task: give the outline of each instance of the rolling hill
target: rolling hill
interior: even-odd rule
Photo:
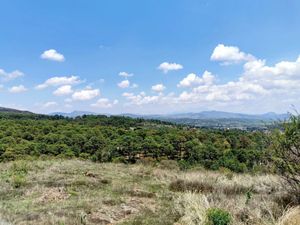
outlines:
[[[4,107],[0,107],[0,113],[7,113],[22,114],[33,114],[32,112],[28,111],[21,110],[9,108]]]

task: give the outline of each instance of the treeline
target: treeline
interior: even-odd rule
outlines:
[[[257,170],[265,167],[268,151],[265,150],[270,146],[270,136],[262,132],[249,132],[238,130],[218,130],[200,129],[176,125],[170,123],[155,120],[133,119],[127,117],[113,116],[85,116],[72,119],[59,116],[48,116],[32,114],[17,114],[1,113],[0,118],[0,161],[12,160],[26,156],[44,156],[73,157],[88,158],[100,162],[106,162],[117,161],[133,163],[139,160],[158,160],[166,159],[177,160],[184,167],[196,165],[211,169],[227,168],[233,171],[240,172]]]

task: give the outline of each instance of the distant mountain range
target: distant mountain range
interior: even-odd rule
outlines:
[[[125,114],[123,115],[135,118],[154,119],[181,124],[193,126],[206,128],[227,129],[232,129],[255,130],[267,130],[271,127],[278,126],[278,121],[282,121],[288,118],[290,116],[287,114],[277,114],[273,112],[262,114],[249,114],[235,113],[219,111],[204,111],[197,113],[183,113],[179,114],[159,115],[145,115]]]
[[[204,111],[196,113],[186,113],[154,115],[124,114],[120,114],[117,116],[125,116],[133,118],[154,119],[169,122],[186,125],[206,128],[231,129],[240,129],[255,130],[260,129],[264,130],[276,125],[278,121],[286,120],[290,116],[287,114],[279,114],[272,112],[261,114],[249,114],[237,113],[218,111]],[[74,111],[69,113],[61,112],[55,112],[48,115],[58,115],[66,117],[74,118],[78,116],[89,115],[101,115],[93,112],[85,111]],[[28,111],[25,111],[8,108],[0,107],[0,113],[22,114],[26,114],[39,115]],[[113,114],[100,114],[103,115],[109,116]]]
[[[218,111],[202,111],[204,112],[195,113],[191,113],[173,114],[158,116],[157,117],[176,119],[182,119],[186,118],[191,119],[242,119],[267,120],[273,120],[284,119],[288,117],[288,114],[277,114],[273,112],[270,112],[262,114],[249,114],[237,113]]]
[[[189,113],[167,114],[155,114],[151,115],[133,114],[118,114],[121,116],[125,116],[133,118],[157,119],[195,119],[199,120],[199,119],[203,120],[208,119],[235,119],[258,120],[283,120],[287,118],[288,118],[288,114],[279,114],[272,112],[270,112],[262,114],[249,114],[237,113],[218,111],[201,111],[203,112],[195,113]],[[56,112],[49,114],[52,115],[59,115],[67,117],[73,117],[85,115],[98,115],[98,113],[91,112],[85,111],[75,111],[68,113],[60,112]],[[111,114],[107,114],[105,115],[109,115]]]
[[[13,109],[12,108],[0,107],[0,112],[5,113],[10,113],[25,114],[33,114],[32,112],[28,111]]]
[[[51,115],[57,115],[67,117],[74,118],[78,116],[89,115],[98,115],[97,113],[86,111],[75,111],[67,113],[65,112],[55,112],[48,114]]]

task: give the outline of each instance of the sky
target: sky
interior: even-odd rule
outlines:
[[[300,1],[296,0],[184,0],[125,0],[53,0],[49,1],[31,0],[0,0],[0,106],[28,110],[40,113],[82,111],[117,114],[121,113],[156,114],[191,112],[214,110],[255,114],[269,112],[283,113],[299,107],[300,91],[300,15]]]

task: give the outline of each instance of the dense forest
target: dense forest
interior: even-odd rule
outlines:
[[[141,160],[158,161],[165,159],[177,160],[183,169],[192,166],[202,166],[209,169],[227,168],[236,172],[259,170],[265,168],[268,157],[268,149],[271,142],[269,133],[258,131],[224,130],[202,129],[153,120],[135,119],[118,116],[85,116],[73,118],[65,118],[61,116],[50,116],[33,114],[11,113],[0,113],[0,161],[12,160],[26,156],[38,157],[43,156],[68,157],[78,157],[100,162],[108,162],[115,161],[129,163],[134,163]]]

